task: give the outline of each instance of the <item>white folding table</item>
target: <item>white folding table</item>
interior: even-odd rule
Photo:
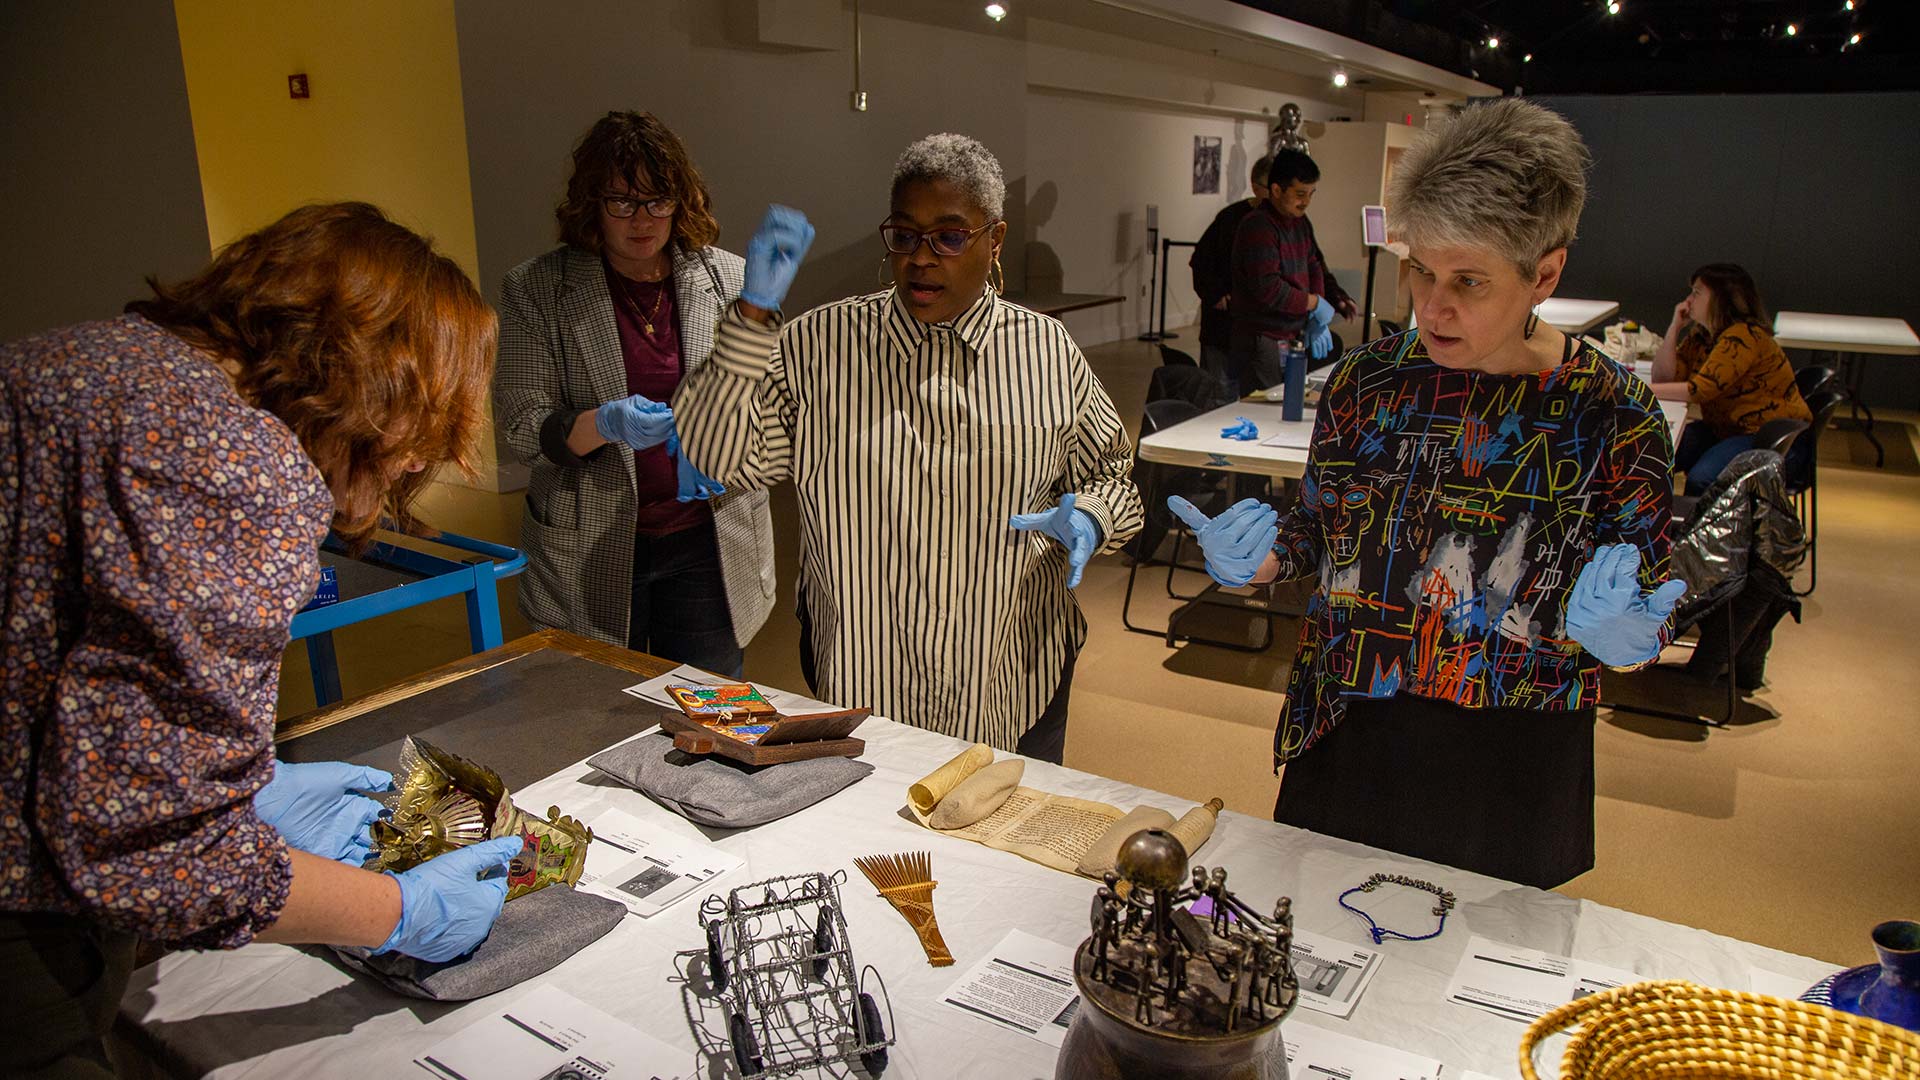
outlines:
[[[1861,367],[1857,358],[1864,355],[1920,356],[1920,337],[1907,322],[1898,318],[1827,314],[1792,311],[1783,311],[1776,314],[1773,330],[1776,342],[1783,347],[1835,352],[1840,366],[1843,383],[1852,405],[1851,420],[1857,422],[1864,411],[1866,419],[1865,433],[1876,449],[1877,465],[1884,464],[1884,450],[1874,434],[1872,410],[1859,397]]]
[[[1619,301],[1550,297],[1537,306],[1541,320],[1566,333],[1577,335],[1586,333],[1617,315],[1620,309]]]

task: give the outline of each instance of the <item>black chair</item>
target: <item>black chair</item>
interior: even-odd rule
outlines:
[[[1402,332],[1402,327],[1399,323],[1385,319],[1376,319],[1375,321],[1380,331],[1379,336],[1391,336]]]
[[[1162,344],[1158,346],[1163,365],[1173,365],[1198,366],[1196,359],[1190,354],[1181,350]]]
[[[1796,386],[1803,399],[1810,399],[1814,394],[1834,388],[1838,375],[1834,368],[1823,365],[1809,365],[1795,372]]]
[[[1785,457],[1799,436],[1809,428],[1809,423],[1798,419],[1782,418],[1765,422],[1755,435],[1753,449],[1766,449]]]
[[[1205,576],[1205,564],[1185,564],[1179,560],[1187,530],[1165,505],[1170,494],[1181,494],[1210,516],[1222,511],[1232,496],[1225,486],[1231,474],[1222,471],[1175,465],[1160,465],[1142,460],[1136,448],[1135,481],[1143,496],[1145,511],[1142,529],[1126,548],[1131,556],[1127,586],[1123,598],[1122,623],[1128,631],[1167,638],[1171,646],[1175,634],[1171,623],[1163,628],[1134,625],[1130,619],[1131,601],[1140,567],[1154,561],[1166,533],[1174,534],[1174,544],[1167,560],[1166,594],[1170,598],[1188,603],[1205,595],[1211,583],[1190,595],[1174,589],[1175,571],[1183,570]],[[1148,400],[1141,425],[1141,439],[1199,416],[1204,410],[1189,401],[1174,399]],[[1274,637],[1270,618],[1266,620],[1264,640],[1250,644],[1187,635],[1190,639],[1242,651],[1262,652],[1271,646]]]
[[[1784,477],[1787,490],[1796,500],[1796,506],[1807,531],[1809,584],[1805,591],[1795,590],[1795,596],[1810,596],[1817,586],[1817,487],[1819,443],[1837,410],[1847,397],[1843,389],[1830,385],[1827,389],[1816,391],[1806,399],[1813,418],[1807,429],[1785,456]]]

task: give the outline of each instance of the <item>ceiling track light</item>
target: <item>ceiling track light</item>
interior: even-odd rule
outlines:
[[[1498,49],[1500,46],[1500,40],[1497,35],[1489,36],[1486,40],[1486,44],[1489,49]]]
[[[1533,58],[1533,54],[1529,53],[1523,54],[1522,63],[1530,63]]]
[[[984,9],[985,13],[988,17],[996,22],[1002,21],[1008,13],[1007,8],[1003,5],[999,3],[988,3]]]
[[[1789,37],[1797,36],[1798,30],[1797,24],[1791,23],[1788,23],[1785,29],[1785,34]]]
[[[1344,88],[1348,86],[1349,82],[1349,78],[1347,74],[1344,70],[1337,70],[1333,73],[1332,80],[1332,84],[1337,88]]]
[[[1622,6],[1619,0],[1608,0],[1606,7],[1608,15],[1617,15],[1621,13]]]

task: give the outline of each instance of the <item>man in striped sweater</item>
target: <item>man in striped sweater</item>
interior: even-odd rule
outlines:
[[[1057,763],[1063,752],[1072,667],[1087,626],[1070,592],[1090,556],[1118,548],[1140,528],[1143,507],[1131,477],[1131,443],[1106,392],[1059,321],[1003,301],[988,280],[999,277],[1005,186],[998,161],[976,140],[947,133],[910,146],[896,165],[890,214],[880,230],[896,282],[889,290],[821,306],[783,323],[777,310],[813,232],[797,211],[774,207],[747,249],[747,287],[719,323],[712,363],[690,374],[673,401],[684,452],[701,471],[730,488],[761,488],[792,480],[800,503],[803,661],[811,660],[816,694],[908,723]]]
[[[1265,203],[1242,219],[1235,234],[1230,309],[1233,319],[1232,361],[1240,393],[1249,394],[1278,384],[1285,378],[1280,345],[1295,341],[1309,348],[1314,362],[1326,361],[1333,351],[1329,327],[1335,315],[1349,319],[1359,310],[1328,269],[1306,214],[1321,176],[1317,164],[1302,150],[1279,150],[1270,161]]]

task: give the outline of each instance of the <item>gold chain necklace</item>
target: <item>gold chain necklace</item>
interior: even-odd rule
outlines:
[[[668,279],[664,278],[657,283],[659,286],[650,315],[641,311],[637,302],[628,291],[628,283],[624,282],[615,291],[617,296],[624,301],[630,313],[642,323],[645,329],[645,334],[649,337],[655,336],[654,320],[658,318],[663,305]]]

